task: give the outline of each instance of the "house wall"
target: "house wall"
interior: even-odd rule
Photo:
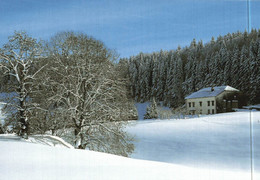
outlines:
[[[206,97],[204,98],[200,98],[186,99],[186,108],[189,114],[216,114],[216,97]],[[208,100],[210,103],[209,107],[208,105]],[[213,104],[212,106],[212,102],[213,100]]]
[[[231,112],[233,108],[239,108],[242,106],[238,103],[240,102],[240,98],[241,94],[240,92],[228,91],[224,91],[216,97],[217,105],[217,113],[227,112]]]

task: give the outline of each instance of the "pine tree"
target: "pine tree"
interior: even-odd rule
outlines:
[[[226,82],[224,82],[229,80],[224,78],[228,78],[228,73],[230,72],[227,72],[225,75],[225,70],[227,71],[231,70],[230,69],[230,65],[227,65],[227,68],[226,65],[226,64],[230,62],[229,56],[229,52],[228,52],[226,44],[223,39],[223,42],[220,49],[219,54],[219,59],[218,59],[219,61],[217,67],[217,83],[215,84],[220,85],[226,85]],[[227,75],[226,77],[224,76]]]
[[[260,80],[259,82],[260,76],[260,67],[259,69],[260,63],[260,39],[257,39],[259,40],[255,42],[251,42],[250,45],[249,63],[249,68],[250,74],[249,81],[250,87],[249,85],[250,90],[248,91],[252,92],[250,94],[250,100],[253,104],[254,103],[258,102],[259,98],[260,90]]]
[[[238,46],[235,46],[235,47],[232,54],[231,61],[232,65],[231,63],[231,72],[230,70],[231,81],[230,85],[234,87],[238,87],[238,83],[240,79],[238,75],[240,68],[240,64],[239,51]]]
[[[176,54],[176,59],[174,63],[174,84],[173,86],[174,94],[176,98],[176,102],[175,107],[176,107],[183,104],[183,99],[184,99],[183,95],[183,91],[182,86],[184,77],[183,68],[183,64],[181,59],[179,53]]]
[[[157,54],[155,53],[154,52],[152,56],[152,60],[154,63],[153,69],[153,73],[152,77],[153,77],[152,82],[153,86],[152,84],[152,97],[155,97],[157,99],[158,84],[159,82],[159,72],[158,63]]]
[[[248,48],[244,45],[241,50],[240,55],[240,69],[238,75],[240,78],[238,85],[237,89],[238,88],[243,91],[246,87],[245,88],[244,83],[248,83]]]
[[[169,107],[172,106],[173,97],[174,91],[174,73],[173,75],[174,69],[174,60],[175,60],[174,58],[175,52],[172,51],[169,55],[168,62],[167,74],[166,81],[166,85],[164,95],[164,104]]]
[[[157,105],[155,99],[156,98],[153,98],[152,103],[151,105],[147,107],[146,113],[144,117],[144,119],[156,119],[158,118],[158,114]]]

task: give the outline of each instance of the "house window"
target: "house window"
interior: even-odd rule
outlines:
[[[210,114],[210,109],[208,109],[208,114]]]
[[[200,109],[200,114],[202,114],[202,109]]]
[[[200,106],[202,106],[202,102],[200,100],[199,104],[200,102]]]
[[[214,109],[212,109],[212,114],[215,114]]]
[[[212,101],[212,106],[214,106],[214,101]]]
[[[192,102],[193,107],[195,107],[195,102]]]
[[[189,102],[189,107],[191,107],[191,102]]]
[[[210,101],[206,101],[208,102],[208,106],[210,106]]]

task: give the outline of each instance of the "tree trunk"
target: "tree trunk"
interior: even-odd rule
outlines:
[[[75,130],[76,141],[75,142],[75,147],[78,149],[85,149],[84,145],[83,144],[84,137],[82,133],[82,127],[76,127]]]
[[[20,100],[20,108],[22,109],[18,110],[21,112],[19,112],[20,116],[20,131],[19,135],[24,138],[27,139],[28,139],[28,133],[29,125],[27,116],[25,110],[26,106],[25,105],[25,98],[20,96],[20,98],[23,100]]]

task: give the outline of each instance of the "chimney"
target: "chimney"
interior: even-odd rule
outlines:
[[[214,87],[212,87],[211,90],[212,93],[214,91]]]

